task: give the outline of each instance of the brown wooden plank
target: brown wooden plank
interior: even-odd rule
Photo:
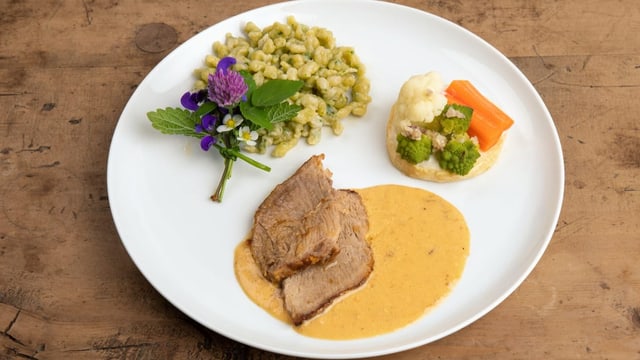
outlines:
[[[230,16],[274,1],[252,0],[241,2],[209,1],[24,1],[5,1],[0,8],[0,264],[0,359],[291,359],[244,346],[202,327],[178,311],[153,289],[136,268],[122,246],[111,219],[106,186],[106,165],[109,146],[119,114],[140,81],[167,53],[199,31]],[[640,9],[634,0],[606,1],[497,0],[493,1],[431,1],[403,0],[394,2],[431,12],[466,27],[507,55],[535,86],[553,116],[564,151],[566,170],[565,200],[559,222],[548,250],[527,280],[505,302],[473,325],[432,344],[381,359],[527,359],[556,358],[631,359],[640,357],[640,270],[637,259],[640,252],[640,148],[638,87],[640,83],[640,36]]]

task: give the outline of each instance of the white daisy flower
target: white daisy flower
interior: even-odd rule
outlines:
[[[242,116],[238,114],[231,116],[230,114],[226,114],[228,115],[225,115],[222,121],[222,125],[220,125],[215,129],[219,133],[226,132],[234,129],[238,127],[244,120]]]
[[[239,140],[250,146],[254,146],[256,145],[256,141],[258,138],[258,132],[256,131],[251,131],[249,127],[245,126],[240,129],[240,130],[239,134],[237,138]]]

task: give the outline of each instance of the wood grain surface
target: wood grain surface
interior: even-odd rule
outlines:
[[[125,252],[112,221],[106,185],[106,166],[110,141],[120,113],[139,82],[171,50],[201,30],[232,15],[272,2],[264,0],[227,1],[61,0],[0,0],[0,359],[292,359],[236,343],[197,324],[167,302],[147,282]],[[640,6],[636,0],[484,0],[402,0],[397,2],[442,16],[478,34],[510,58],[534,85],[549,108],[559,132],[566,165],[565,201],[557,228],[547,251],[528,279],[498,307],[468,327],[437,342],[380,359],[640,359],[640,36]]]

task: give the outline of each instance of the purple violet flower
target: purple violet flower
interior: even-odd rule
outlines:
[[[197,91],[193,93],[189,92],[184,93],[181,98],[180,101],[183,107],[187,109],[192,111],[196,111],[199,107],[199,103],[203,101],[206,97],[207,91]]]
[[[211,114],[207,114],[202,117],[201,123],[195,125],[195,131],[196,133],[207,132],[211,132],[214,128],[215,124],[217,121],[217,117]]]
[[[230,67],[236,64],[236,59],[232,57],[223,57],[218,63],[216,69],[216,71],[221,71],[225,73],[228,71]]]
[[[225,57],[218,62],[215,73],[208,76],[208,99],[216,103],[221,107],[232,107],[242,100],[248,88],[241,74],[235,71],[228,69],[237,61],[231,57]]]
[[[216,138],[210,135],[207,135],[201,139],[200,145],[202,149],[202,150],[207,151],[216,143]]]
[[[217,142],[217,138],[209,134],[214,130],[217,120],[217,116],[210,114],[205,114],[202,118],[200,123],[195,125],[195,132],[198,133],[204,132],[209,133],[201,139],[200,145],[203,151],[207,151]]]

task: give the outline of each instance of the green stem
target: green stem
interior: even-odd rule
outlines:
[[[228,133],[223,137],[224,147],[218,144],[214,144],[222,156],[225,160],[225,166],[222,175],[215,193],[211,196],[211,200],[214,201],[221,202],[222,200],[226,183],[230,178],[233,164],[237,158],[239,158],[248,163],[260,169],[269,172],[271,168],[245,155],[235,148],[238,144],[234,144],[235,139],[231,136],[232,134]]]
[[[239,158],[252,165],[262,170],[269,172],[271,169],[270,167],[255,160],[247,156],[240,152],[233,150],[232,149],[232,153]]]
[[[214,146],[218,149],[222,156],[226,158],[230,156],[237,157],[251,165],[264,171],[270,172],[271,168],[270,167],[255,160],[247,156],[241,152],[234,149],[230,147],[225,147],[215,144]]]
[[[225,167],[217,188],[215,192],[211,197],[211,201],[221,202],[223,197],[226,184],[229,179],[230,179],[234,160],[230,158],[225,158]]]

